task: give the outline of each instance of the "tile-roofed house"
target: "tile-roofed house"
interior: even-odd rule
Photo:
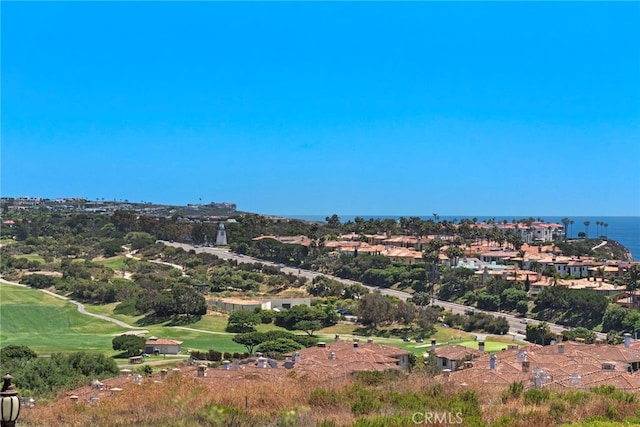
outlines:
[[[454,371],[458,369],[466,362],[483,355],[483,352],[461,345],[446,345],[444,346],[438,347],[433,351],[436,361],[436,365],[440,370],[447,369]]]
[[[182,341],[178,341],[169,339],[162,339],[152,336],[146,341],[145,346],[145,353],[152,354],[180,354]]]
[[[288,356],[293,357],[295,370],[320,377],[331,375],[343,376],[354,372],[367,371],[408,370],[410,352],[397,347],[378,344],[370,340],[366,342],[339,340],[329,343],[320,343],[316,346],[300,350]]]
[[[634,371],[640,368],[640,345],[634,345],[629,341],[624,345],[595,345],[566,341],[555,345],[545,346],[530,345],[516,349],[507,350],[491,355],[484,355],[475,360],[472,368],[453,372],[439,376],[439,381],[454,381],[458,383],[506,386],[515,381],[522,381],[526,387],[543,387],[550,386],[587,388],[602,384],[611,385],[623,390],[637,390],[640,386],[640,376]]]

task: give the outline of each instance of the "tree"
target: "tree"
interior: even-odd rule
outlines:
[[[261,322],[261,319],[259,315],[253,311],[246,311],[242,310],[232,312],[229,316],[228,323],[226,329],[227,332],[244,333],[255,332],[255,326]]]
[[[279,339],[264,342],[257,346],[256,349],[257,351],[268,354],[275,354],[276,356],[302,349],[304,346],[295,341],[291,339],[285,338],[277,338]]]
[[[638,304],[638,309],[640,312],[640,299],[637,295],[637,289],[640,288],[640,265],[634,263],[623,276],[623,283],[626,287],[627,290],[631,292],[632,296],[632,300]]]
[[[331,228],[339,228],[341,224],[340,217],[336,214],[334,214],[330,217],[326,217],[325,219],[327,223],[327,226]]]
[[[4,365],[7,361],[7,359],[23,359],[28,360],[38,357],[37,353],[30,348],[24,345],[10,345],[0,349],[0,362]]]
[[[173,286],[172,293],[175,306],[175,314],[185,314],[189,319],[191,315],[200,316],[206,314],[207,306],[204,296],[200,293],[192,286],[180,283]]]
[[[521,315],[524,316],[528,311],[528,301],[526,300],[521,300],[517,302],[516,307],[516,312]]]
[[[457,265],[457,262],[460,257],[464,255],[464,253],[463,249],[458,246],[453,246],[453,245],[448,247],[445,251],[445,253],[450,260],[450,264],[452,267]]]
[[[253,354],[253,348],[265,341],[265,334],[258,332],[250,332],[248,333],[244,333],[235,335],[232,340],[237,343],[245,346],[249,354]]]
[[[105,257],[112,257],[122,252],[123,251],[122,244],[125,243],[121,240],[115,239],[109,239],[101,242],[100,247],[103,251]]]
[[[418,306],[425,306],[430,304],[431,300],[431,295],[426,292],[417,292],[412,295],[413,296],[406,301],[409,301]]]
[[[317,320],[301,320],[294,324],[293,329],[305,331],[309,336],[313,336],[313,332],[317,330],[322,329],[322,323]]]
[[[602,332],[616,331],[620,331],[624,329],[623,322],[629,310],[616,304],[610,304],[607,308],[603,316],[602,327]]]
[[[436,308],[432,307],[424,307],[417,310],[416,318],[418,326],[424,331],[429,331],[433,329],[433,326],[438,319],[440,314],[440,310]]]
[[[565,340],[570,340],[575,341],[579,338],[583,339],[586,344],[590,344],[594,343],[597,337],[596,333],[586,328],[582,327],[578,327],[570,331],[564,331],[562,334]]]
[[[395,312],[395,320],[400,322],[404,325],[410,325],[416,317],[416,307],[414,304],[402,301],[398,301]]]
[[[148,233],[144,232],[129,232],[125,237],[125,242],[131,245],[131,248],[135,250],[137,249],[141,249],[154,243],[156,239]]]
[[[357,310],[360,321],[363,325],[375,328],[379,325],[390,322],[393,318],[393,306],[389,298],[379,293],[373,293],[363,296],[359,301]]]
[[[503,291],[501,295],[501,308],[508,310],[512,310],[516,309],[518,303],[524,300],[526,303],[527,297],[527,293],[523,290],[512,288],[508,288]]]
[[[113,350],[119,351],[123,351],[127,357],[135,356],[141,354],[145,347],[146,340],[143,336],[130,335],[120,335],[115,337],[112,341],[112,346]]]
[[[561,220],[561,221],[564,226],[564,235],[565,233],[564,240],[566,241],[568,237],[568,227],[571,221],[567,218],[566,217]]]
[[[526,329],[526,340],[534,344],[547,345],[555,338],[549,326],[546,322],[541,322],[537,324],[527,324]]]

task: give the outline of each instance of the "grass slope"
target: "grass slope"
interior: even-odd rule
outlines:
[[[93,351],[103,352],[111,355],[117,353],[112,350],[112,336],[129,331],[112,323],[79,313],[75,305],[33,289],[0,284],[0,346],[15,345],[26,345],[42,354],[58,352]],[[207,332],[201,332],[155,325],[145,326],[140,328],[149,330],[147,337],[153,335],[163,338],[183,341],[183,349],[195,349],[203,351],[214,349],[218,351],[239,352],[246,351],[245,347],[233,342],[231,334],[211,333],[217,332],[215,327],[222,324],[220,319],[213,320],[188,326],[194,329],[203,329]],[[87,311],[120,319],[135,326],[136,317],[112,314],[115,304],[110,307],[86,305]]]
[[[84,315],[78,312],[75,305],[32,289],[0,284],[0,345],[27,345],[39,353],[82,351],[110,351],[113,335],[126,331],[112,323]]]

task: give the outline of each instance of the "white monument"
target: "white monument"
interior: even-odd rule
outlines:
[[[219,223],[215,244],[217,246],[226,246],[227,244],[227,240],[226,231],[223,223]]]

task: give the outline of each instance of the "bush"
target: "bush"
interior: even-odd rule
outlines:
[[[20,279],[20,283],[36,289],[43,289],[48,288],[54,286],[56,281],[53,277],[45,275],[39,274],[30,274],[24,276]]]
[[[336,406],[340,404],[342,400],[340,396],[337,392],[333,390],[321,389],[314,389],[309,393],[308,403],[314,406],[321,407],[325,407]]]
[[[550,396],[550,392],[547,390],[532,389],[524,392],[524,401],[525,405],[533,404],[538,405],[545,401],[549,400]]]

